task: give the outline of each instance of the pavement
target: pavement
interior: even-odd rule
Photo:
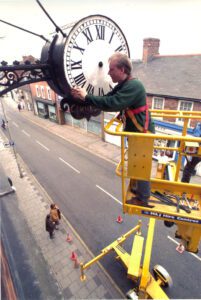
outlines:
[[[84,242],[68,221],[63,214],[61,220],[60,229],[56,231],[54,240],[50,240],[44,226],[44,221],[46,216],[49,211],[49,207],[52,200],[33,175],[20,157],[18,157],[18,163],[17,163],[11,147],[0,147],[0,162],[6,175],[11,178],[16,189],[15,195],[18,207],[25,219],[31,235],[40,250],[40,252],[46,262],[47,270],[51,275],[58,288],[58,296],[51,299],[124,299],[125,297],[109,275],[98,262],[85,271],[87,279],[84,281],[80,281],[80,270],[78,267],[79,262],[87,262],[93,258],[93,255],[87,247]],[[82,129],[69,126],[70,125],[60,125],[34,115],[31,111],[22,110],[20,114],[32,122],[82,148],[107,160],[111,161],[115,164],[119,162],[120,158],[120,147],[102,141],[100,137],[92,133],[89,133]],[[6,103],[14,108],[18,114],[16,103],[11,99]],[[200,177],[194,176],[193,182],[200,183]],[[77,257],[76,264],[71,258],[74,252]],[[0,130],[0,138],[5,141],[5,137]],[[67,242],[67,234],[72,238],[72,242]],[[23,176],[22,179],[19,175],[19,165]],[[1,201],[6,201],[6,195]],[[34,210],[37,206],[37,211]]]

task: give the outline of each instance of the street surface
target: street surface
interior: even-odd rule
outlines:
[[[8,118],[11,135],[15,143],[17,151],[28,166],[33,174],[50,196],[54,202],[58,204],[62,212],[72,225],[85,243],[95,256],[99,254],[101,249],[105,247],[113,241],[136,225],[140,218],[143,222],[143,234],[146,234],[148,219],[125,215],[123,216],[124,222],[120,225],[116,221],[118,215],[122,215],[121,200],[121,181],[115,174],[115,168],[114,164],[100,158],[69,142],[64,140],[36,125],[32,123],[8,106],[6,112]],[[157,264],[162,265],[169,273],[173,280],[173,288],[165,290],[170,298],[185,298],[198,299],[201,295],[200,281],[201,275],[201,262],[200,251],[197,256],[187,252],[179,254],[175,249],[179,241],[174,238],[174,234],[176,226],[170,229],[164,226],[162,221],[157,221],[156,226],[150,269]],[[126,273],[122,265],[114,261],[115,254],[110,254],[101,260],[101,262],[107,271],[125,294],[132,286],[132,282],[126,278]],[[124,245],[126,250],[130,253],[132,245],[132,239],[128,239]]]

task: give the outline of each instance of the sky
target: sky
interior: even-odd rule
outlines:
[[[201,53],[201,0],[98,0],[39,0],[54,21],[60,27],[69,23],[78,21],[82,18],[94,14],[101,14],[110,18],[118,24],[126,37],[130,50],[130,55],[132,59],[141,59],[142,55],[143,39],[149,37],[160,39],[160,46],[159,53],[162,55],[187,54],[194,54]],[[44,36],[51,39],[50,34],[55,28],[39,6],[36,0],[0,0],[0,19]],[[40,38],[4,24],[0,22],[0,61],[4,60],[11,64],[15,60],[21,60],[22,56],[30,54],[37,58],[40,58],[42,47],[46,42]]]

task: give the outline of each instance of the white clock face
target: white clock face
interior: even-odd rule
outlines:
[[[92,15],[81,20],[73,27],[68,36],[64,51],[64,70],[67,81],[72,87],[77,86],[85,87],[89,94],[98,95],[104,95],[110,91],[113,87],[113,84],[109,75],[108,74],[109,69],[108,58],[114,53],[118,51],[127,54],[129,57],[129,49],[124,35],[119,27],[110,19],[101,15]]]

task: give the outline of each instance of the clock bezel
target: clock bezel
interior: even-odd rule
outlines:
[[[77,86],[84,86],[84,79],[82,75],[83,74],[83,70],[82,66],[80,67],[81,71],[79,81],[76,82],[72,74],[71,57],[71,52],[73,48],[73,45],[75,45],[78,35],[91,26],[96,25],[103,25],[109,27],[112,31],[113,29],[113,36],[114,34],[118,37],[120,42],[120,46],[122,46],[123,53],[127,54],[129,58],[130,56],[130,51],[129,49],[127,40],[124,34],[119,26],[110,18],[100,14],[96,14],[94,15],[90,15],[79,20],[71,29],[64,45],[63,58],[63,73],[65,77],[67,83],[70,87]],[[79,48],[81,53],[85,51],[85,49],[81,48],[82,47],[78,45],[78,49]],[[115,48],[114,51],[115,53]]]

